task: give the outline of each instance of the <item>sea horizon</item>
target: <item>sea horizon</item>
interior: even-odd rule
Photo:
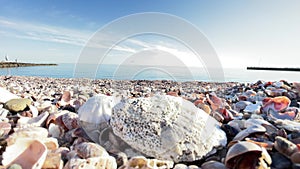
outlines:
[[[166,66],[158,65],[160,66],[130,65],[125,65],[105,64],[101,65],[93,64],[83,64],[77,65],[74,63],[58,63],[58,66],[39,66],[27,67],[5,68],[0,68],[0,75],[5,76],[9,75],[14,76],[34,76],[38,77],[61,78],[80,78],[101,79],[124,80],[159,80],[188,81],[202,81],[213,82],[213,81],[206,69],[202,67]],[[224,74],[224,79],[216,82],[255,82],[259,80],[270,81],[274,81],[285,80],[293,82],[299,81],[298,79],[300,72],[271,71],[261,70],[247,70],[247,68],[222,68],[221,70]]]

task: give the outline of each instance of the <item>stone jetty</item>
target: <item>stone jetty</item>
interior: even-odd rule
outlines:
[[[52,64],[36,63],[30,63],[14,62],[0,62],[0,68],[7,68],[18,67],[22,67],[37,66],[57,66],[57,64]]]

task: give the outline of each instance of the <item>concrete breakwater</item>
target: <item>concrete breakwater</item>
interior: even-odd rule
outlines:
[[[247,67],[247,70],[261,70],[276,71],[298,71],[299,73],[300,69],[300,68],[295,68],[281,67]]]
[[[18,67],[22,67],[37,66],[57,66],[57,64],[51,64],[35,63],[29,63],[13,62],[0,62],[0,68],[7,68]]]

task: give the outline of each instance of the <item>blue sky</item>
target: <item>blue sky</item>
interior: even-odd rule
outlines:
[[[26,62],[53,62],[57,63],[76,62],[82,49],[91,36],[102,27],[114,20],[127,15],[143,12],[159,12],[172,14],[182,18],[193,24],[204,33],[215,49],[223,66],[228,67],[244,67],[250,65],[273,66],[298,66],[300,51],[300,1],[294,0],[250,0],[240,1],[234,0],[223,1],[211,0],[207,1],[195,0],[186,1],[172,0],[153,0],[149,1],[143,0],[78,1],[64,0],[34,1],[0,0],[0,60],[7,54],[11,60],[17,59]],[[155,36],[136,37],[116,47],[107,63],[113,63],[123,59],[122,57],[133,53],[146,47],[164,50],[175,54],[179,54],[187,65],[196,66],[202,64],[194,61],[188,50],[171,40]]]

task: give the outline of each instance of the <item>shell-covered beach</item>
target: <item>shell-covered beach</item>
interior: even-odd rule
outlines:
[[[190,81],[192,82],[178,82],[166,80],[125,80],[121,81],[109,80],[74,79],[15,76],[7,78],[0,75],[0,151],[1,163],[0,168],[62,168],[66,169],[70,168],[145,169],[165,169],[169,168],[184,169],[201,169],[270,168],[300,168],[300,117],[299,113],[300,89],[300,83],[283,81],[270,82],[262,80],[250,83],[227,82],[221,83]]]

